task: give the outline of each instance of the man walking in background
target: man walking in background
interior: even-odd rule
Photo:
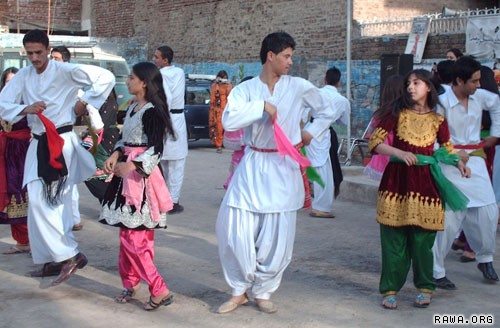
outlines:
[[[174,206],[172,210],[167,213],[171,214],[181,213],[184,209],[183,206],[179,204],[179,200],[183,182],[186,158],[188,153],[187,136],[187,128],[184,114],[185,94],[185,75],[183,70],[179,67],[175,67],[172,63],[174,52],[169,46],[161,46],[155,52],[152,58],[155,65],[159,68],[163,78],[163,84],[165,92],[175,134],[174,138],[169,134],[165,141],[164,150],[161,161],[161,165],[166,182],[171,195]]]

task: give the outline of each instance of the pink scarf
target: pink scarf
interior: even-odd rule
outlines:
[[[303,208],[306,209],[310,208],[312,204],[312,199],[309,186],[309,182],[306,173],[306,167],[311,166],[311,162],[299,151],[299,147],[294,146],[286,136],[277,122],[275,118],[274,123],[274,137],[277,147],[280,156],[288,155],[297,162],[300,166],[304,187],[305,193],[305,197],[304,201]]]
[[[122,194],[126,200],[126,204],[135,206],[136,210],[140,210],[141,208],[143,193],[145,187],[146,193],[146,200],[148,204],[153,221],[158,222],[160,219],[160,213],[165,213],[173,208],[173,203],[168,189],[162,174],[158,166],[155,167],[148,178],[144,179],[138,172],[134,171],[123,177],[123,185]],[[130,162],[144,152],[148,147],[125,147],[125,155],[128,155],[127,162]]]
[[[288,155],[298,163],[302,167],[306,167],[311,166],[311,162],[304,156],[300,152],[289,140],[282,130],[278,123],[276,118],[274,121],[274,137],[277,147],[280,156]]]

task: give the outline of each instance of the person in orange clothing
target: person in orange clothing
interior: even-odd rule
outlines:
[[[0,161],[3,161],[0,165],[0,197],[0,224],[10,224],[12,237],[16,241],[16,245],[10,247],[2,254],[17,254],[30,252],[30,248],[27,225],[27,213],[28,203],[27,190],[22,185],[24,166],[24,162],[31,137],[31,133],[28,127],[26,118],[24,117],[17,122],[6,122],[0,118]],[[0,91],[8,82],[19,70],[15,67],[9,67],[3,72],[1,78]]]
[[[232,89],[232,85],[228,79],[227,71],[222,70],[217,73],[215,81],[211,86],[209,116],[209,136],[212,142],[217,148],[217,153],[222,153],[223,137],[223,129],[221,121],[222,115],[227,102],[227,97]]]

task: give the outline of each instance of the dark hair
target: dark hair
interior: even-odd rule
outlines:
[[[51,51],[51,55],[54,52],[59,52],[62,56],[63,61],[66,62],[70,62],[71,57],[71,53],[69,51],[67,47],[63,46],[55,46],[57,47],[53,47]]]
[[[495,79],[493,70],[486,66],[482,65],[480,71],[481,71],[480,84],[480,88],[481,88],[494,93],[500,96],[499,89],[498,91],[498,86]],[[491,127],[491,117],[489,111],[483,110],[482,114],[483,113],[481,121],[482,129],[480,130],[489,130]]]
[[[221,70],[217,73],[216,77],[218,77],[224,79],[228,79],[228,75],[226,71],[225,70]]]
[[[158,68],[153,63],[147,62],[141,62],[132,66],[132,71],[139,79],[145,83],[145,99],[153,104],[155,108],[159,113],[165,123],[167,133],[173,136],[175,135],[173,129],[168,107],[165,93],[163,87],[163,78]]]
[[[26,43],[39,43],[43,44],[47,49],[49,45],[49,39],[46,33],[43,31],[36,29],[32,30],[25,34],[23,38],[23,44],[25,47]]]
[[[453,67],[455,62],[451,60],[443,60],[445,61],[440,61],[437,65],[437,71],[439,78],[440,83],[447,84],[451,83],[453,80]]]
[[[382,106],[391,102],[399,98],[403,95],[405,86],[405,80],[403,75],[393,75],[388,77],[384,85],[380,98],[380,105]]]
[[[457,59],[464,56],[464,55],[461,50],[460,50],[457,48],[451,48],[449,49],[448,49],[446,53],[451,52],[454,54]]]
[[[171,47],[165,45],[165,46],[158,47],[157,50],[160,51],[161,55],[163,59],[167,59],[168,63],[171,64],[173,59],[174,53]]]
[[[340,80],[341,76],[341,72],[338,68],[334,67],[332,67],[326,71],[325,78],[326,85],[327,84],[333,86],[337,85]]]
[[[2,74],[0,80],[0,91],[5,87],[6,83],[7,76],[11,73],[15,74],[20,70],[16,67],[10,67],[6,69],[5,69]]]
[[[296,44],[292,36],[285,32],[275,32],[267,35],[264,39],[261,46],[260,55],[261,63],[264,64],[267,58],[267,53],[270,51],[277,54],[286,49],[289,48],[295,49]]]
[[[396,118],[403,109],[410,109],[414,107],[415,103],[407,91],[407,85],[410,76],[414,74],[417,78],[425,83],[430,89],[430,91],[427,96],[427,104],[429,108],[434,109],[439,102],[438,94],[432,73],[423,69],[417,69],[409,72],[404,78],[404,84],[402,90],[402,95],[393,101],[386,103],[381,103],[381,107],[374,113],[374,118],[381,119],[386,115],[391,114]]]
[[[471,78],[473,74],[481,69],[481,64],[470,56],[463,56],[458,59],[454,64],[453,69],[453,85],[458,85],[457,78],[459,78],[465,83]]]
[[[486,66],[482,65],[480,71],[481,71],[480,84],[480,88],[484,89],[491,92],[495,93],[499,96],[499,89],[495,79],[494,73],[492,69]]]

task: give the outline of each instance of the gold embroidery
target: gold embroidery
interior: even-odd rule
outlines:
[[[17,203],[15,196],[13,195],[10,202],[6,207],[4,210],[7,215],[8,219],[14,219],[23,218],[27,217],[28,207],[28,198],[26,194],[26,202]]]
[[[383,143],[388,133],[387,131],[378,127],[377,127],[372,134],[369,140],[368,149],[370,152],[380,144]]]
[[[402,195],[387,191],[380,191],[378,194],[377,221],[382,224],[395,227],[412,225],[421,227],[428,230],[443,230],[444,224],[444,210],[440,198],[431,198],[428,196],[423,196],[418,192],[412,192],[408,195]]]
[[[448,152],[448,153],[453,154],[457,153],[456,152],[453,146],[449,140],[448,142],[442,143],[441,146],[445,148]]]
[[[443,121],[444,117],[435,113],[423,114],[419,114],[410,110],[406,109],[401,112],[399,116],[397,133],[399,138],[412,145],[423,147],[429,146],[435,142],[437,133],[440,125]]]

